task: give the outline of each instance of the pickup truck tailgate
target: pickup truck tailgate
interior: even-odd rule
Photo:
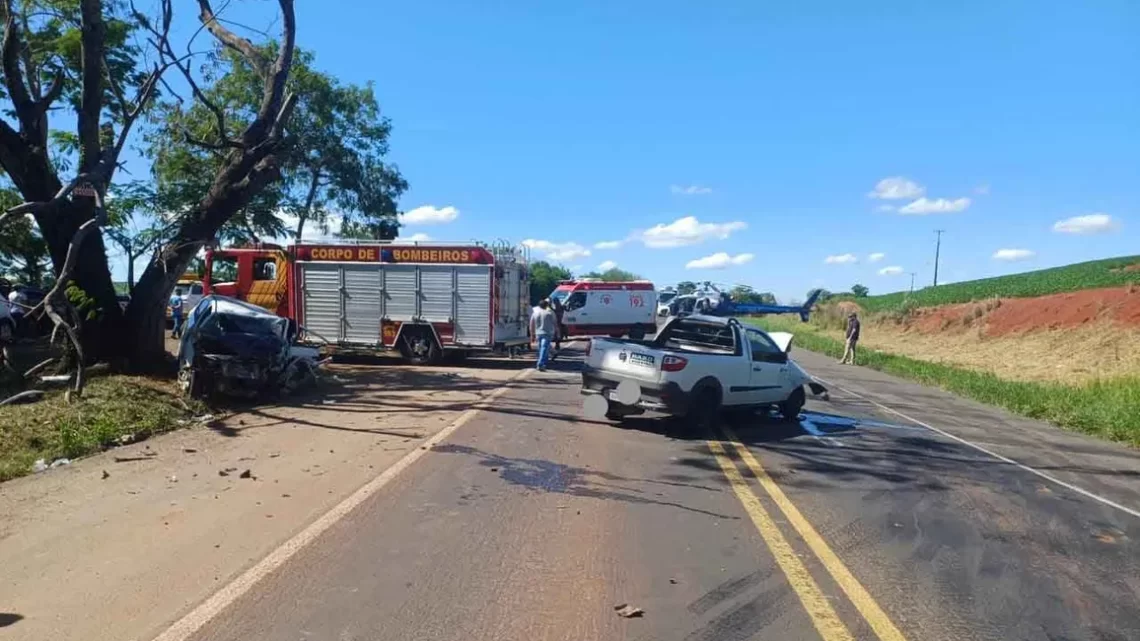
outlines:
[[[661,378],[661,360],[663,356],[660,352],[638,344],[595,339],[595,343],[587,360],[589,366],[614,375],[656,384]]]

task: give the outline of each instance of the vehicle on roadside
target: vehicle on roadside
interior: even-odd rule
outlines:
[[[125,312],[129,305],[131,298],[130,294],[117,294],[116,298],[121,311]]]
[[[623,282],[605,281],[597,279],[582,279],[561,282],[550,296],[552,300],[559,300],[564,308],[563,324],[568,338],[591,336],[629,337],[635,339],[641,339],[656,332],[657,293],[652,282],[643,280]]]
[[[17,325],[17,321],[11,312],[12,304],[6,299],[0,296],[0,344],[5,344],[13,341],[16,335]]]
[[[667,317],[669,314],[669,303],[678,295],[677,291],[671,288],[667,288],[657,293],[657,317]]]
[[[691,315],[670,320],[652,341],[594,338],[589,342],[582,371],[582,393],[586,396],[588,414],[602,414],[612,420],[652,411],[676,417],[688,418],[707,426],[724,412],[748,412],[775,407],[787,420],[796,418],[806,402],[805,384],[809,386],[814,394],[823,394],[827,391],[789,357],[793,335],[786,333],[769,333],[743,325],[733,318]]]
[[[178,381],[187,395],[197,398],[216,394],[251,397],[269,393],[290,392],[315,381],[315,373],[319,356],[319,349],[295,344],[298,334],[296,323],[252,304],[220,296],[209,296],[202,299],[189,313],[178,350]]]
[[[241,299],[297,322],[303,340],[348,349],[398,350],[408,363],[435,364],[448,355],[461,357],[473,352],[513,353],[528,344],[529,282],[526,249],[503,243],[492,244],[400,243],[384,241],[341,241],[335,244],[259,245],[206,251],[204,292]]]
[[[183,302],[183,313],[186,314],[198,304],[205,294],[204,287],[202,279],[192,272],[186,272],[176,283],[176,288],[181,289]],[[168,322],[172,322],[173,316],[173,309],[167,304],[166,311],[166,318]]]

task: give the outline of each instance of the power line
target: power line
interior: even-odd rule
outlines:
[[[940,251],[940,246],[941,236],[946,230],[939,229],[934,231],[937,235],[936,246],[936,251],[934,265],[933,287],[938,285],[938,274]]]

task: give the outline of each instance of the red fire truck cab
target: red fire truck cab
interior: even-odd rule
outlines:
[[[506,351],[528,343],[529,283],[525,249],[503,244],[492,245],[402,244],[344,241],[333,244],[300,244],[284,247],[269,245],[207,250],[204,292],[239,298],[297,321],[306,340],[342,347],[398,349],[410,363],[437,363],[446,352]]]

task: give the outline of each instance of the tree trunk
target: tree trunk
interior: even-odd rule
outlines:
[[[95,230],[81,245],[71,280],[97,303],[95,318],[82,317],[80,337],[85,355],[91,360],[117,360],[122,354],[120,339],[122,313],[118,303],[106,255],[106,247],[100,230]],[[93,204],[85,198],[76,202],[65,203],[55,211],[37,215],[37,223],[51,255],[54,274],[58,277],[65,260],[72,238],[81,224],[93,217]]]
[[[319,167],[312,168],[312,175],[309,188],[304,205],[298,216],[298,223],[296,233],[296,240],[300,242],[306,220],[311,214],[314,201],[318,190],[320,186],[321,172]]]

